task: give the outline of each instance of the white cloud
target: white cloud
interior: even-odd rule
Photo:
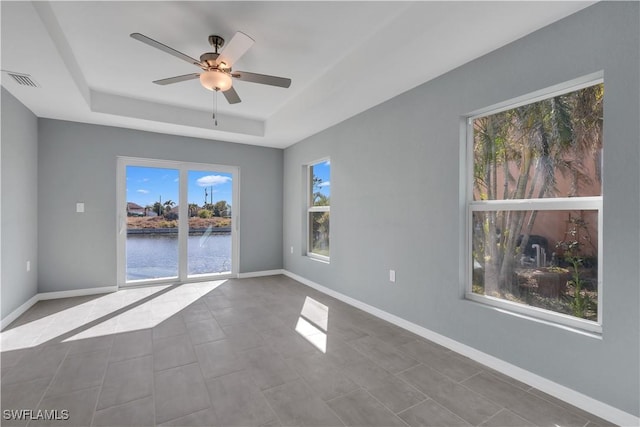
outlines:
[[[143,189],[138,189],[137,191],[138,193],[147,194],[151,191]]]
[[[330,181],[325,181],[319,184],[318,183],[318,187],[325,187],[330,186]]]
[[[323,164],[326,166],[330,166],[330,160],[328,160]]]
[[[219,175],[210,175],[199,178],[196,182],[199,186],[204,187],[213,186],[217,185],[224,184],[231,181],[231,177]]]

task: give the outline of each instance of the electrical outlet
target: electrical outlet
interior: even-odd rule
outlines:
[[[30,260],[27,260],[26,265],[26,271],[29,272],[30,272],[31,268]]]
[[[389,281],[395,283],[396,279],[396,274],[395,270],[389,270]]]
[[[290,253],[293,254],[294,252],[294,248],[292,245],[290,248]]]

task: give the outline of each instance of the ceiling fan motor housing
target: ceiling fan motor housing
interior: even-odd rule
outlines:
[[[216,61],[220,54],[211,52],[206,52],[208,53],[203,53],[200,57],[200,61],[207,64],[208,66],[213,68],[217,68]]]
[[[224,38],[221,37],[217,35],[210,35],[208,39],[210,45],[214,48],[216,53],[218,53],[218,50],[222,47],[223,47],[225,42]]]

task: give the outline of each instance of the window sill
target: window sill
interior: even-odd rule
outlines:
[[[321,262],[322,263],[326,264],[330,264],[330,258],[328,257],[323,256],[314,254],[312,253],[308,253],[307,252],[306,257],[313,261]]]
[[[465,298],[469,301],[480,304],[483,306],[498,312],[529,320],[538,323],[555,327],[594,338],[602,339],[602,324],[581,319],[568,315],[547,310],[515,303],[497,298],[470,293],[466,293]]]

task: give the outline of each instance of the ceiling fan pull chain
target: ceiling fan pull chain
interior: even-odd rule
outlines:
[[[216,116],[217,110],[217,94],[218,90],[216,88],[213,92],[213,113],[212,118],[214,121],[215,126],[219,125],[218,124]]]

